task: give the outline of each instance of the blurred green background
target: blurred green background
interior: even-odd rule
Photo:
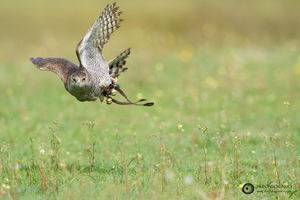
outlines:
[[[107,61],[131,46],[132,52],[127,63],[128,71],[119,78],[120,85],[132,100],[144,97],[156,103],[154,107],[148,108],[100,104],[100,101],[81,103],[67,93],[58,77],[51,73],[37,70],[30,61],[28,57],[62,57],[78,64],[75,52],[75,47],[109,1],[84,0],[22,1],[1,0],[0,6],[0,123],[1,155],[2,159],[0,181],[0,198],[19,198],[23,199],[53,197],[79,199],[93,199],[97,197],[104,199],[137,198],[141,199],[202,198],[214,199],[224,191],[226,199],[246,199],[245,195],[241,192],[239,186],[244,183],[264,184],[270,182],[289,184],[299,188],[299,173],[300,92],[300,0],[198,0],[176,1],[169,0],[157,1],[134,0],[118,2],[124,21],[104,47],[104,55]],[[55,177],[51,170],[56,168],[50,164],[50,158],[53,154],[49,141],[53,139],[48,127],[53,127],[53,120],[60,126],[55,133],[61,140],[59,151],[61,168],[59,175],[59,190],[55,193]],[[46,170],[49,184],[47,193],[41,188],[42,170]],[[91,165],[91,147],[95,143],[95,165],[92,171],[84,170]],[[203,148],[207,150],[207,160],[210,172],[208,184],[205,180],[206,175]],[[140,162],[131,164],[124,168],[137,154],[142,156]],[[287,199],[289,194],[271,194],[273,198]],[[254,194],[253,199],[267,198],[266,194]],[[88,123],[95,124],[91,129],[85,128]],[[20,168],[10,172],[17,162]],[[238,162],[238,179],[234,174]],[[184,131],[177,129],[178,125],[183,125]],[[237,140],[241,140],[241,145],[236,146]],[[206,128],[209,135],[202,134]],[[86,175],[93,178],[81,178]]]
[[[299,1],[295,0],[283,1],[285,0],[241,1],[227,0],[222,2],[205,0],[173,1],[169,0],[161,1],[136,1],[122,1],[118,2],[124,12],[123,18],[126,19],[121,28],[106,47],[105,51],[108,56],[118,50],[130,46],[136,50],[136,54],[162,56],[175,52],[179,52],[187,45],[191,45],[195,48],[217,48],[230,45],[237,45],[247,47],[259,46],[264,47],[268,46],[277,47],[281,45],[295,48],[299,46],[299,33],[300,29],[299,22]],[[43,56],[54,56],[65,55],[65,57],[74,57],[72,50],[102,10],[105,5],[111,1],[55,1],[9,1],[3,0],[1,4],[1,31],[1,60],[14,60],[18,57],[24,59],[35,54]]]

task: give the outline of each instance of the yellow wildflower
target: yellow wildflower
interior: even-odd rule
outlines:
[[[295,75],[300,75],[300,62],[299,62],[295,64],[294,67],[293,71]]]
[[[10,188],[10,186],[5,184],[0,185],[3,186],[1,187],[7,190],[11,189]]]
[[[10,96],[13,94],[13,90],[10,88],[6,88],[6,93],[9,97]]]
[[[137,99],[143,99],[143,94],[142,93],[138,93],[136,96]]]
[[[60,165],[59,166],[63,168],[67,167],[66,166],[66,164],[62,162],[58,164]]]
[[[183,125],[181,124],[180,124],[177,126],[178,130],[182,130],[183,129]]]
[[[275,165],[275,161],[272,161],[272,165]]]
[[[23,119],[25,122],[29,121],[29,117],[28,116],[24,116]]]
[[[186,46],[181,50],[180,55],[180,57],[179,55],[181,61],[186,62],[192,61],[191,60],[192,58],[194,53],[194,49],[192,45],[188,45]]]
[[[283,104],[287,106],[285,107],[289,107],[290,106],[290,102],[288,101],[284,101],[284,103]]]

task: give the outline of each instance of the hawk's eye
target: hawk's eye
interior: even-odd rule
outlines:
[[[85,82],[86,80],[86,78],[83,78],[82,81]]]
[[[76,82],[76,79],[74,78],[71,80],[74,82]]]

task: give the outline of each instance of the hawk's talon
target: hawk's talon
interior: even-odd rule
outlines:
[[[117,78],[115,78],[111,77],[111,79],[113,83],[113,84],[117,84]]]

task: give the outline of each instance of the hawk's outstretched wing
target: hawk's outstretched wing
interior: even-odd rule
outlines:
[[[76,53],[82,67],[88,68],[92,67],[96,67],[100,66],[105,67],[106,63],[103,57],[102,52],[103,47],[107,42],[113,32],[119,28],[119,24],[123,20],[119,19],[121,12],[118,12],[119,7],[116,7],[116,3],[110,4],[112,5],[107,5],[101,14],[88,31],[82,40],[78,44],[76,49]]]
[[[61,58],[30,58],[30,61],[40,69],[42,70],[51,71],[55,73],[60,77],[64,84],[66,84],[69,76],[77,70],[78,70],[78,67],[74,64],[65,59]]]
[[[130,48],[128,48],[120,54],[115,58],[110,61],[109,62],[109,72],[111,77],[115,78],[119,76],[121,72],[123,72],[127,70],[129,68],[123,68],[123,67],[126,63],[126,59],[130,54]]]

